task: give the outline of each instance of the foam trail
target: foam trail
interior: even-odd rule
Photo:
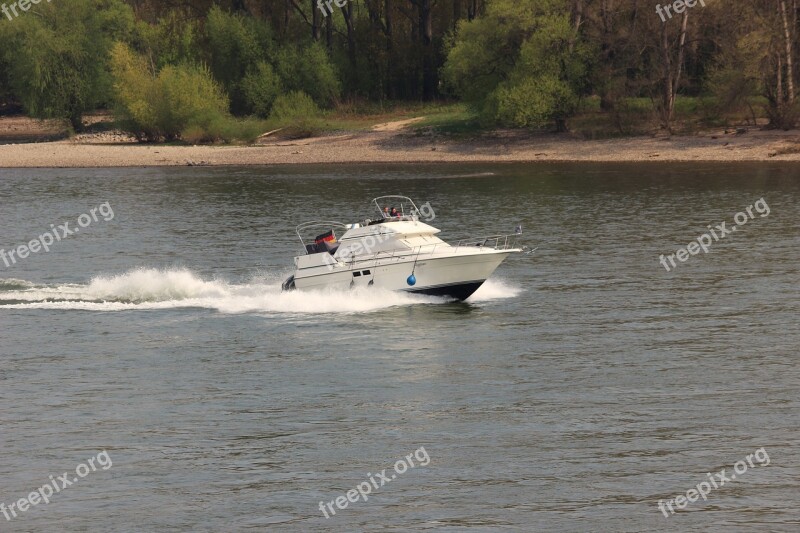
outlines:
[[[231,295],[231,289],[224,282],[210,281],[204,281],[188,270],[184,269],[160,271],[153,269],[140,269],[112,277],[97,277],[93,279],[85,291],[92,299],[113,300],[126,300],[134,302],[181,300],[193,298],[223,298]]]
[[[88,284],[38,285],[22,280],[0,280],[0,309],[42,309],[107,311],[190,308],[202,308],[213,309],[226,314],[251,313],[285,314],[289,313],[304,314],[320,313],[325,314],[360,313],[372,312],[398,306],[449,303],[448,299],[370,288],[360,288],[353,290],[337,290],[281,292],[281,278],[260,277],[241,284],[235,284],[222,280],[205,280],[187,269],[136,269],[119,275],[94,277]],[[489,281],[468,301],[475,302],[512,297],[519,291],[500,282]]]
[[[489,279],[466,301],[470,303],[474,303],[499,299],[512,298],[521,293],[521,289],[512,286],[500,280],[494,279]]]
[[[28,281],[11,278],[9,279],[0,279],[0,291],[6,291],[21,290],[30,289],[36,286]]]

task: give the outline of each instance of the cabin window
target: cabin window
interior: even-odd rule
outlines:
[[[366,270],[362,272],[363,274],[363,275],[367,276],[365,275],[370,275],[370,270]]]
[[[353,275],[353,277],[359,277],[361,276],[361,272],[354,272]]]

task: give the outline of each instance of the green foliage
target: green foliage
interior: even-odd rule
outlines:
[[[312,97],[318,105],[329,106],[337,99],[341,91],[341,84],[325,49],[318,43],[302,45],[287,44],[279,48],[274,47],[270,26],[251,17],[228,13],[215,6],[209,11],[206,26],[210,55],[210,63],[215,79],[222,83],[231,98],[231,109],[235,114],[254,113],[260,116],[267,116],[275,99],[283,91],[303,91]]]
[[[513,7],[505,0],[492,6],[492,12],[482,17],[469,22],[463,21],[459,22],[458,32],[447,42],[446,49],[447,59],[442,70],[443,78],[448,89],[466,101],[479,107],[494,89],[508,77],[516,62],[524,36],[525,21],[530,19],[530,10],[520,6],[516,15]]]
[[[305,117],[316,118],[320,116],[321,112],[319,108],[310,96],[301,91],[292,91],[285,95],[279,96],[274,103],[270,119],[280,122],[289,122],[298,120]]]
[[[260,116],[267,116],[275,99],[282,90],[307,92],[319,105],[329,106],[337,99],[341,91],[341,84],[325,49],[318,43],[302,46],[288,44],[276,49],[269,25],[255,19],[238,14],[230,14],[215,6],[209,11],[206,26],[211,61],[210,65],[215,78],[222,84],[231,98],[231,111],[237,114],[254,113]]]
[[[501,0],[491,4],[485,17],[460,25],[460,34],[450,43],[448,58],[443,71],[445,79],[453,91],[479,110],[482,122],[488,125],[494,123],[518,127],[542,127],[554,121],[560,130],[564,128],[566,119],[576,112],[579,95],[585,83],[589,54],[570,22],[568,6],[564,2],[546,1],[536,5]]]
[[[759,86],[755,79],[749,78],[741,69],[723,68],[712,69],[706,83],[706,87],[713,97],[706,106],[708,119],[735,114],[741,115],[744,111],[752,113],[751,102],[758,92]]]
[[[162,69],[165,65],[187,63],[200,63],[202,58],[201,45],[201,32],[196,21],[186,18],[176,11],[171,11],[158,20],[156,24],[151,24],[144,21],[137,21],[131,43],[135,50],[145,54],[156,69]]]
[[[277,57],[277,70],[287,91],[302,91],[311,96],[318,105],[328,107],[338,98],[341,91],[341,85],[332,63],[323,47],[318,42],[304,47],[300,47],[289,45],[280,50]]]
[[[28,12],[14,20],[4,31],[0,51],[7,66],[11,89],[30,115],[39,118],[67,118],[76,130],[82,129],[81,120],[83,113],[109,102],[111,95],[111,80],[109,76],[107,52],[114,40],[127,38],[133,26],[133,12],[120,0],[65,0],[58,2],[38,4],[36,13]]]
[[[312,98],[302,91],[292,91],[285,95],[281,95],[275,100],[269,120],[277,127],[284,128],[285,134],[294,137],[307,137],[315,134],[321,129],[321,111]]]
[[[122,43],[117,43],[111,51],[111,68],[114,80],[115,100],[116,111],[121,120],[123,127],[138,134],[142,138],[153,139],[158,138],[160,134],[158,123],[158,111],[156,107],[157,89],[154,73],[150,71],[148,63],[143,56],[138,56]]]
[[[471,138],[482,132],[477,114],[464,103],[451,103],[440,105],[427,105],[412,116],[424,115],[423,119],[412,124],[411,128],[421,134],[426,131],[442,134],[459,138]]]
[[[493,103],[494,118],[503,125],[518,127],[545,127],[555,118],[565,118],[572,114],[577,104],[577,97],[568,84],[552,76],[528,76],[513,84],[502,83],[492,96],[496,99]]]
[[[782,63],[785,43],[781,38],[782,32],[782,25],[779,18],[769,16],[771,10],[765,10],[759,13],[759,8],[753,5],[754,13],[763,16],[765,25],[751,26],[734,42],[732,47],[721,52],[717,59],[717,64],[709,74],[706,86],[719,101],[719,106],[716,111],[720,114],[734,114],[745,106],[749,106],[755,93],[765,97],[764,111],[769,119],[771,127],[789,129],[795,126],[800,120],[800,100],[793,106],[788,95],[788,72]],[[776,62],[776,57],[780,58],[781,63]],[[798,79],[796,73],[794,77],[796,84]],[[799,57],[795,51],[795,58]]]
[[[221,141],[228,143],[238,141],[252,143],[263,133],[268,130],[268,124],[264,121],[250,118],[238,119],[229,115],[215,117],[205,126],[191,125],[184,129],[181,135],[181,139],[192,144],[208,142]]]
[[[268,117],[275,99],[282,93],[282,87],[280,79],[270,64],[265,62],[259,62],[255,69],[249,72],[242,81],[241,86],[245,98],[255,114],[261,117]]]
[[[255,20],[241,15],[227,13],[215,5],[208,13],[206,24],[206,29],[211,55],[211,69],[216,79],[227,86],[238,83],[245,75],[249,69],[253,67],[261,60],[269,56],[272,47],[270,31],[268,26],[260,24]]]
[[[157,79],[159,122],[165,137],[176,137],[189,127],[207,128],[212,133],[211,126],[227,115],[228,100],[221,87],[216,83],[208,69],[189,65],[169,65],[160,71]]]
[[[206,23],[206,31],[210,53],[210,66],[215,79],[220,82],[231,97],[232,106],[231,110],[235,113],[245,113],[253,110],[253,102],[248,102],[241,85],[244,78],[251,72],[258,71],[260,63],[270,58],[273,54],[273,44],[271,31],[268,25],[256,19],[237,14],[227,13],[216,5],[209,11]]]
[[[69,119],[77,130],[84,111],[110,105],[113,83],[108,62],[114,42],[126,43],[141,59],[119,57],[118,73],[135,97],[118,98],[124,113],[154,136],[175,135],[200,140],[249,137],[245,130],[264,128],[264,122],[238,121],[214,111],[215,104],[202,108],[187,84],[195,82],[218,103],[220,90],[209,89],[205,64],[226,94],[233,114],[271,116],[276,99],[284,92],[303,91],[320,107],[363,106],[365,100],[380,111],[448,93],[460,98],[470,118],[453,122],[455,130],[501,125],[516,127],[587,127],[592,136],[649,132],[662,117],[652,111],[671,107],[682,129],[699,116],[706,125],[768,117],[773,127],[790,127],[798,123],[800,96],[800,43],[793,3],[788,9],[795,95],[789,95],[786,45],[780,2],[715,2],[689,10],[685,53],[678,54],[681,26],[678,16],[663,24],[657,15],[642,16],[641,3],[562,0],[484,0],[479,2],[377,1],[350,3],[323,19],[312,2],[205,0],[194,2],[164,2],[121,0],[57,0],[40,2],[10,21],[0,14],[0,103],[22,104],[29,115]],[[183,107],[167,112],[153,102],[171,100],[205,115],[176,134],[176,126],[164,127],[165,115],[174,123],[186,123]],[[677,73],[680,59],[681,74],[673,103],[663,77]],[[591,101],[600,106],[574,119],[579,105]],[[662,49],[662,28],[668,44]]]
[[[118,43],[112,51],[112,69],[115,80],[117,110],[127,128],[136,133],[142,138],[150,140],[183,138],[184,134],[195,139],[214,140],[230,138],[228,107],[228,101],[222,89],[213,79],[208,69],[191,65],[167,65],[157,75],[150,71],[146,60],[133,52],[124,44]]]

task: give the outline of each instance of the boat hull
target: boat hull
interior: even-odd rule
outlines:
[[[336,263],[297,270],[294,275],[294,287],[299,290],[348,289],[358,287],[374,287],[397,291],[448,297],[464,300],[473,294],[509,255],[519,251],[515,249],[503,250],[473,247],[463,247],[455,251],[451,250],[434,254],[397,256],[356,260],[348,263]],[[413,285],[408,282],[412,273],[415,280]]]
[[[447,297],[464,301],[468,298],[481,287],[485,280],[476,282],[460,283],[438,286],[434,286],[417,289],[406,289],[407,292],[432,296]]]

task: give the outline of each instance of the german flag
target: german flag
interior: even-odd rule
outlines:
[[[331,230],[326,233],[320,235],[315,238],[315,244],[320,244],[324,242],[334,243],[336,242],[336,238],[333,230]]]

